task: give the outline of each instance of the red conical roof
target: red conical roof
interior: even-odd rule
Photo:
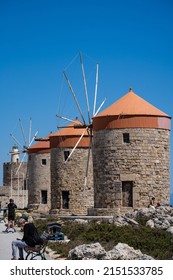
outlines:
[[[51,148],[62,147],[74,147],[82,135],[84,132],[84,134],[80,141],[78,145],[78,147],[89,147],[90,136],[89,135],[88,131],[83,127],[83,123],[76,118],[76,120],[68,125],[68,126],[63,128],[55,133],[51,135],[50,140],[50,146]]]
[[[65,127],[53,134],[50,136],[81,136],[82,134],[85,130],[85,128],[81,128],[79,127],[83,125],[83,123],[76,118],[76,120],[68,125],[69,126]],[[88,136],[88,135],[87,131],[85,135]]]
[[[114,103],[103,111],[104,112],[99,113],[96,117],[108,116],[119,115],[141,115],[160,116],[167,116],[168,118],[168,115],[158,109],[142,98],[140,97],[136,94],[130,89],[130,91]]]
[[[130,91],[110,106],[100,113],[93,118],[93,131],[108,129],[125,128],[153,128],[170,129],[170,121],[171,117],[166,114],[149,103],[142,98],[137,95],[130,89]]]
[[[29,154],[37,152],[49,152],[50,146],[50,141],[49,137],[53,134],[51,133],[45,137],[44,140],[41,141],[41,140],[29,147],[28,151],[28,155]]]

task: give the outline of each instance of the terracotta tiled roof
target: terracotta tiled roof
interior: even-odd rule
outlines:
[[[96,118],[99,117],[107,116],[120,115],[141,115],[160,116],[164,116],[169,117],[169,116],[152,105],[148,102],[143,99],[136,94],[130,89],[130,91],[114,103],[96,116]]]

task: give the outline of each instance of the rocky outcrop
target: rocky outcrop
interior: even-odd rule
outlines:
[[[153,260],[153,258],[152,257],[142,253],[140,250],[136,250],[132,247],[128,246],[128,245],[123,243],[119,243],[115,246],[114,246],[112,250],[108,251],[104,251],[106,250],[99,244],[101,243],[95,243],[91,244],[86,244],[80,245],[69,251],[68,259],[83,260],[87,260],[91,259],[96,260]]]
[[[103,259],[104,256],[106,256],[106,252],[102,246],[101,247],[100,243],[95,243],[91,244],[84,244],[80,245],[69,251],[68,258],[78,260],[98,259],[97,260]]]
[[[125,215],[116,214],[115,216],[114,214],[113,220],[113,224],[117,226],[121,226],[128,225],[138,226],[138,222],[133,219],[132,219]]]
[[[136,250],[128,245],[123,243],[119,243],[115,246],[114,246],[112,250],[108,251],[106,255],[103,259],[108,260],[151,260],[154,259],[150,256],[143,254],[140,250]]]
[[[165,207],[161,206],[157,208],[152,207],[140,209],[133,212],[131,212],[123,214],[116,214],[114,215],[112,220],[109,219],[109,222],[112,223],[117,226],[124,226],[126,225],[137,226],[139,225],[137,221],[138,218],[146,217],[151,218],[147,220],[146,226],[153,228],[160,228],[164,230],[168,229],[169,227],[173,226],[173,208],[171,207]]]
[[[168,206],[161,206],[157,208],[146,208],[137,210],[131,213],[125,214],[125,216],[129,217],[135,220],[135,219],[143,217],[147,217],[149,218],[147,222],[146,221],[146,226],[148,226],[151,228],[158,228],[173,233],[173,208]]]

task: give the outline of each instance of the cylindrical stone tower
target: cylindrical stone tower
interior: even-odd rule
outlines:
[[[93,118],[93,132],[94,130],[93,146],[94,202],[95,214],[99,215],[114,212],[114,210],[126,210],[132,208],[147,207],[149,203],[150,198],[154,196],[156,202],[165,203],[169,203],[170,181],[170,123],[171,117],[158,109],[137,95],[131,90],[116,102]]]
[[[39,212],[43,212],[48,213],[50,209],[51,205],[50,206],[51,200],[50,195],[50,145],[49,138],[51,134],[50,134],[43,139],[39,141],[28,149],[28,205],[29,209],[39,210],[37,211]]]
[[[88,169],[88,173],[86,185],[85,182],[86,173],[88,157],[88,152],[90,140],[89,134],[86,132],[84,128],[78,128],[82,124],[77,118],[74,123],[72,123],[66,128],[62,129],[50,137],[51,159],[51,213],[56,214],[87,214],[87,209],[93,206],[93,178],[92,157],[92,153],[90,153],[90,157]],[[71,157],[67,160],[68,157],[73,149],[75,149]],[[84,134],[80,141],[79,140],[83,132]],[[78,124],[77,128],[74,126]],[[76,145],[78,141],[78,145]]]

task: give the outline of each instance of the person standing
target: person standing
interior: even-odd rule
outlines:
[[[13,199],[10,199],[8,206],[7,204],[8,214],[8,223],[7,227],[6,232],[9,232],[9,230],[11,227],[14,233],[16,231],[14,225],[15,227],[15,209],[17,208],[16,204],[15,204]]]

